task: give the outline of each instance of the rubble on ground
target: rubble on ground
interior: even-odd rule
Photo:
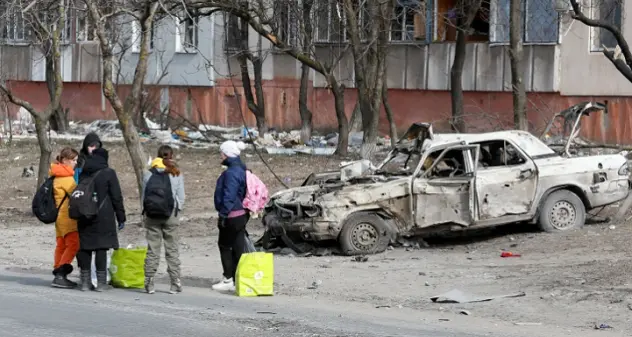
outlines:
[[[217,147],[224,141],[229,140],[242,141],[260,149],[264,149],[267,154],[293,155],[297,154],[320,155],[333,155],[336,149],[338,138],[338,133],[332,133],[325,135],[314,134],[310,140],[303,143],[299,129],[286,132],[280,132],[272,128],[262,136],[256,128],[238,127],[225,127],[202,124],[190,127],[164,128],[158,123],[146,118],[147,130],[138,130],[141,142],[153,142],[170,145],[176,148],[208,148]],[[95,132],[105,141],[122,141],[122,131],[118,120],[97,120],[87,123],[70,121],[67,134],[58,134],[52,130],[47,133],[53,139],[82,139],[88,132]],[[26,110],[21,109],[16,120],[12,121],[10,130],[3,124],[1,132],[4,137],[10,133],[16,138],[24,138],[35,137],[35,128],[31,117]],[[350,132],[349,137],[349,152],[359,152],[362,142],[363,132]],[[378,151],[389,147],[389,138],[378,138]]]

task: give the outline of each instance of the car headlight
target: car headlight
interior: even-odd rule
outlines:
[[[619,175],[624,176],[628,176],[629,174],[629,169],[627,161],[626,163],[621,166],[618,172]]]

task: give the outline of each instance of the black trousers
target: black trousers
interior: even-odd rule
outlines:
[[[80,250],[77,254],[78,265],[81,270],[91,270],[92,255],[93,251],[87,250]],[[99,250],[96,250],[95,259],[95,265],[97,271],[106,271],[107,267],[107,250],[103,249]]]
[[[245,251],[246,243],[246,225],[250,217],[248,213],[241,216],[233,218],[229,218],[225,220],[224,226],[219,228],[219,237],[218,242],[223,270],[223,276],[227,279],[232,278],[234,279],[238,263],[241,256]]]

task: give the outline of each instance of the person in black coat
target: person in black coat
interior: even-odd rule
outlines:
[[[99,137],[95,132],[90,132],[92,133],[88,133],[84,139],[83,144],[78,157],[77,163],[75,167],[75,181],[78,182],[81,172],[85,163],[86,158],[90,156],[93,150],[97,149],[102,147],[102,143]]]
[[[93,181],[98,200],[103,200],[103,205],[99,210],[97,216],[91,220],[78,220],[78,229],[80,240],[80,250],[77,255],[78,264],[81,270],[81,290],[85,291],[90,288],[91,280],[91,271],[92,253],[95,252],[95,260],[97,279],[97,287],[92,290],[100,291],[107,289],[107,250],[119,248],[117,225],[119,230],[123,229],[126,217],[120,185],[116,172],[108,166],[108,152],[101,147],[91,149],[91,153],[85,157],[82,171],[79,177],[79,181],[95,175],[100,174]]]

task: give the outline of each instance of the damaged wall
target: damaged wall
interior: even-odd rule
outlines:
[[[589,100],[608,100],[609,115],[598,114],[587,117],[583,127],[583,135],[595,141],[613,143],[632,144],[632,97],[612,97],[562,96],[556,93],[528,93],[528,112],[531,130],[537,132],[543,129],[553,113],[560,111],[573,104]],[[169,103],[174,114],[180,114],[196,122],[229,126],[243,125],[230,80],[217,81],[216,87],[168,87]],[[389,89],[389,97],[398,127],[403,130],[416,121],[434,122],[436,130],[447,130],[450,113],[450,94],[446,91],[434,91]],[[511,128],[513,124],[511,92],[464,92],[466,122],[470,132],[490,131]],[[297,128],[300,124],[298,109],[299,82],[295,80],[278,79],[264,82],[264,90],[267,96],[266,108],[269,125],[281,129]],[[114,119],[109,103],[105,101],[106,111],[101,111],[101,89],[98,83],[71,83],[64,83],[63,104],[70,108],[70,118],[74,120],[92,121],[98,119]],[[310,88],[309,103],[314,113],[314,124],[317,130],[335,130],[337,125],[334,111],[333,96],[326,88]],[[27,99],[38,109],[44,108],[49,100],[44,82],[11,82],[16,94]],[[346,103],[347,115],[351,114],[356,98],[355,89],[346,89]],[[242,99],[242,106],[248,125],[254,125],[254,119]],[[381,133],[386,134],[389,130],[384,112],[381,116]],[[155,93],[160,87],[149,87],[148,91]],[[120,93],[124,94],[127,87],[122,86]],[[234,84],[239,88],[240,84],[237,80]],[[13,107],[12,112],[17,112],[17,108]]]

